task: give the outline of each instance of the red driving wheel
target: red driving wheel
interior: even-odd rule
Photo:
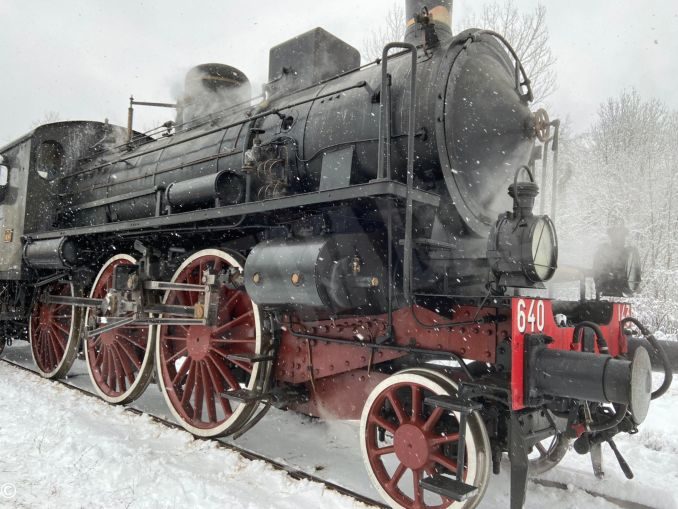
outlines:
[[[110,403],[119,404],[129,403],[139,397],[147,387],[153,373],[153,346],[154,340],[149,332],[149,326],[127,325],[86,339],[85,351],[88,370],[95,389],[101,398]],[[108,290],[112,288],[115,268],[121,265],[130,265],[136,263],[135,259],[129,255],[121,254],[113,257],[105,263],[94,282],[90,295],[91,298],[102,299],[106,297]],[[86,320],[89,324],[92,311],[88,308]]]
[[[82,309],[65,304],[42,303],[37,295],[29,322],[29,333],[32,355],[36,366],[40,374],[44,377],[54,379],[66,375],[70,369],[76,357],[79,344]],[[56,281],[43,288],[39,295],[52,295],[74,297],[77,292],[76,287],[70,282]]]
[[[216,436],[234,433],[247,421],[258,404],[228,397],[224,393],[244,390],[256,392],[259,388],[259,375],[264,367],[262,362],[254,362],[250,359],[262,352],[262,342],[259,311],[244,290],[236,290],[220,284],[218,292],[218,306],[216,326],[192,325],[163,325],[159,327],[156,354],[161,387],[171,411],[184,428],[198,436]],[[173,283],[204,284],[202,277],[208,274],[218,275],[233,267],[242,270],[242,265],[235,257],[224,251],[209,249],[194,254],[181,265],[172,279]],[[164,303],[172,305],[195,306],[200,296],[199,292],[178,290],[167,291]]]

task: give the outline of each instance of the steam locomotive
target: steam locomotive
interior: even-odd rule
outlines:
[[[204,63],[189,71],[175,121],[150,134],[133,131],[133,107],[127,129],[101,122],[62,122],[43,125],[0,150],[0,249],[1,321],[5,338],[29,339],[36,368],[46,378],[63,377],[82,350],[94,388],[107,403],[126,404],[139,397],[155,378],[176,421],[196,436],[242,435],[273,406],[325,418],[360,420],[360,446],[368,475],[389,505],[405,508],[475,507],[507,452],[511,471],[511,508],[523,507],[528,471],[542,471],[558,463],[573,438],[578,452],[591,452],[595,465],[602,445],[621,432],[635,432],[647,414],[650,400],[662,394],[671,382],[670,366],[654,337],[631,316],[629,305],[599,297],[628,295],[639,287],[637,253],[617,234],[596,258],[596,298],[567,302],[537,296],[556,271],[558,245],[553,221],[532,211],[539,192],[534,176],[540,156],[556,148],[558,123],[530,110],[531,83],[513,49],[502,36],[483,29],[451,35],[449,0],[407,0],[409,19],[405,41],[387,44],[380,60],[361,66],[359,51],[322,29],[312,30],[270,49],[269,81],[261,98],[253,99],[248,78],[234,67]],[[666,369],[664,385],[652,393],[650,350]],[[636,323],[645,340],[631,335],[630,323]]]

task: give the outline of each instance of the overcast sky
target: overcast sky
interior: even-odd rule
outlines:
[[[145,101],[173,101],[180,91],[185,70],[198,63],[219,62],[231,64],[245,72],[253,83],[262,84],[266,79],[269,47],[319,25],[360,49],[366,32],[377,23],[394,0],[322,2],[317,0],[277,1],[191,0],[138,1],[116,0],[0,0],[0,145],[22,135],[49,112],[57,112],[61,119],[109,120],[124,126],[129,95]],[[674,0],[545,0],[553,51],[556,56],[559,88],[549,102],[551,113],[570,117],[576,130],[584,130],[594,120],[599,102],[633,86],[645,97],[657,97],[678,110],[678,2]],[[138,111],[136,128],[147,128],[172,117],[171,111]],[[471,9],[479,9],[484,0],[456,0],[454,16],[462,17]],[[515,0],[520,9],[530,10],[536,5],[536,0]]]

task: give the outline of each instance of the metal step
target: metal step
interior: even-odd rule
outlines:
[[[229,399],[230,400],[234,400],[246,403],[265,400],[268,399],[268,395],[246,389],[241,389],[233,391],[231,390],[222,392],[221,395]]]
[[[431,477],[423,478],[420,482],[420,486],[424,489],[437,494],[443,497],[457,501],[463,501],[477,494],[478,488],[473,486],[442,475],[437,474]]]
[[[225,357],[230,360],[231,360],[255,363],[271,361],[275,360],[275,355],[265,355],[250,353],[238,353],[236,354],[230,354]]]
[[[425,404],[430,406],[439,407],[449,411],[465,413],[470,413],[482,409],[482,404],[450,395],[433,395],[425,398]]]

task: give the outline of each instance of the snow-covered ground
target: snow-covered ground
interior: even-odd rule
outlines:
[[[157,424],[147,416],[136,415],[0,362],[0,382],[3,396],[0,400],[0,507],[73,507],[154,508],[158,507],[301,508],[362,508],[366,506],[316,483],[296,480],[261,461],[250,461],[235,452],[216,446],[214,442],[195,440],[187,433]],[[585,492],[593,491],[659,509],[678,509],[678,383],[666,397],[654,403],[649,416],[638,435],[620,437],[616,442],[637,476],[632,482],[625,479],[609,449],[605,445],[606,479],[600,482],[592,476],[589,459],[571,452],[560,466],[541,477],[571,486],[569,492],[530,483],[526,509],[619,508],[615,504]],[[236,444],[377,499],[366,477],[359,454],[356,424],[312,421],[291,413],[273,412]],[[508,474],[505,468],[500,476],[494,477],[480,509],[508,508]],[[152,386],[135,406],[155,415],[166,416],[160,394]],[[7,348],[5,356],[28,365],[30,355],[23,345]],[[80,362],[68,382],[85,388],[90,386]]]

